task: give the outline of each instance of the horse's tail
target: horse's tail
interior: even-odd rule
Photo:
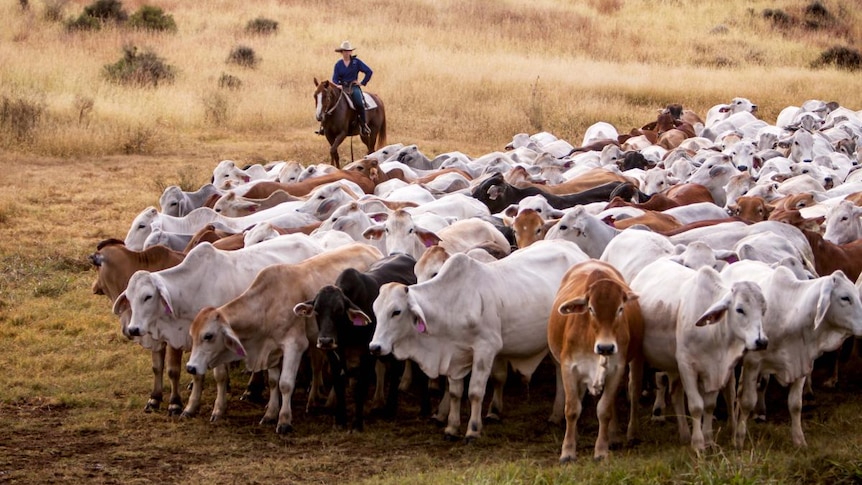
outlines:
[[[376,100],[381,117],[382,118],[376,141],[375,148],[373,149],[378,150],[382,148],[387,145],[386,134],[386,118],[385,109],[383,103],[378,97]]]

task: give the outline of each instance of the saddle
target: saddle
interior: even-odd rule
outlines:
[[[373,98],[368,93],[362,92],[364,102],[366,111],[371,110],[377,108],[377,105]],[[345,98],[350,108],[355,110],[353,103],[352,97],[344,95]]]

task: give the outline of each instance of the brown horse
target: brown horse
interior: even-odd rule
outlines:
[[[366,110],[366,120],[371,132],[366,135],[360,134],[358,116],[356,112],[348,103],[346,97],[341,88],[327,80],[320,82],[314,77],[316,89],[314,93],[316,108],[316,118],[322,124],[326,138],[330,145],[331,163],[340,169],[338,150],[339,146],[347,136],[359,135],[369,154],[386,144],[386,124],[384,106],[381,100],[377,95],[369,93],[377,105],[376,108]]]

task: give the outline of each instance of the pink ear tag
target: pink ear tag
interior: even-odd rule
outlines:
[[[366,323],[364,319],[357,315],[352,318],[352,322],[354,326],[366,326]]]
[[[237,356],[244,357],[247,355],[242,347],[240,347],[236,349]]]
[[[170,306],[169,306],[166,302],[164,306],[165,312],[165,314],[170,315],[172,314],[172,311]]]
[[[417,332],[422,333],[426,333],[426,323],[421,319],[417,318],[416,321],[416,328]]]

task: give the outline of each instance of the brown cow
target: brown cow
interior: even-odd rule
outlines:
[[[728,210],[730,215],[738,217],[750,222],[754,223],[768,220],[771,213],[775,208],[775,206],[767,203],[763,198],[759,197],[740,196],[735,203],[728,206]]]
[[[185,254],[171,250],[161,245],[153,246],[143,251],[128,250],[122,240],[108,239],[100,242],[97,246],[96,252],[90,255],[89,259],[97,270],[97,276],[92,286],[93,293],[107,296],[113,304],[126,287],[131,276],[138,270],[157,271],[175,266],[184,260]],[[169,403],[169,413],[178,415],[182,410],[182,400],[179,394],[179,382],[182,350],[163,345],[156,345],[151,348],[152,352],[153,389],[145,408],[145,412],[157,411],[163,399],[163,375],[166,362],[171,386],[171,395]],[[126,329],[130,318],[130,311],[128,310],[119,315],[123,334],[129,339],[133,338]]]
[[[244,197],[251,199],[264,199],[270,196],[274,192],[278,190],[283,190],[289,194],[299,197],[307,195],[313,190],[319,186],[340,180],[348,180],[353,182],[360,186],[364,193],[373,193],[377,184],[367,176],[357,171],[338,170],[332,173],[304,180],[301,182],[284,184],[277,182],[268,181],[258,182],[245,193]]]
[[[637,405],[643,370],[643,320],[636,296],[626,284],[619,272],[607,263],[591,260],[573,265],[563,278],[553,306],[548,326],[548,343],[554,359],[560,363],[565,394],[566,429],[560,460],[563,464],[576,458],[576,428],[585,392],[589,391],[594,396],[601,395],[597,405],[599,431],[593,458],[600,459],[607,457],[610,441],[618,439],[617,421],[615,417],[614,402],[618,387],[626,373],[627,364],[630,371],[629,379],[630,413],[627,435],[629,441],[634,439],[637,427]]]
[[[663,232],[677,229],[683,225],[675,217],[661,212],[651,211],[646,211],[644,214],[637,216],[612,221],[612,225],[618,229],[625,229],[632,226],[640,224],[648,227],[654,231],[659,232]]]
[[[515,234],[515,237],[518,248],[524,248],[539,240],[544,239],[549,229],[559,221],[559,219],[545,220],[533,209],[525,209],[514,218],[512,226]]]
[[[556,195],[561,195],[574,194],[612,182],[634,182],[630,179],[620,174],[601,168],[593,168],[563,183],[550,185],[542,184],[536,184],[529,181],[531,177],[523,166],[516,166],[509,171],[506,175],[506,179],[510,180],[510,184],[518,186],[519,188],[532,187],[538,188],[544,192]],[[519,180],[522,182],[517,183],[511,182],[511,180]]]

